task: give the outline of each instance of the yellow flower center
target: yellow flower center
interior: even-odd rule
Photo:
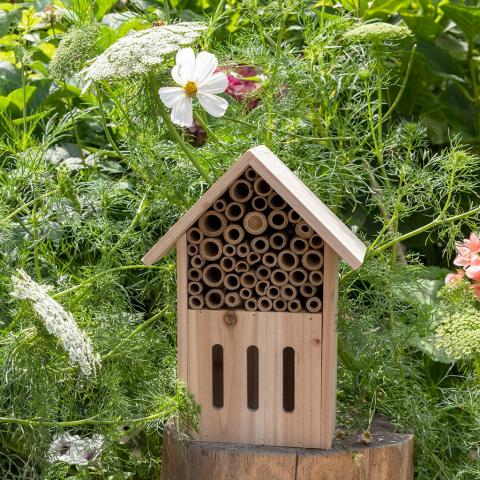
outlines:
[[[189,81],[185,84],[184,89],[188,96],[194,96],[197,92],[197,87],[196,83],[192,81]]]

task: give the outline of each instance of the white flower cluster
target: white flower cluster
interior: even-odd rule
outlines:
[[[86,437],[82,438],[78,435],[71,435],[68,433],[62,435],[56,436],[50,446],[47,458],[50,463],[54,463],[59,461],[72,465],[86,465],[91,461],[96,459],[100,452],[104,442],[104,436],[96,434],[91,437]]]
[[[12,277],[13,283],[13,290],[10,295],[18,299],[31,301],[34,309],[40,317],[49,333],[61,340],[64,349],[68,354],[71,362],[78,365],[84,375],[90,376],[95,374],[96,367],[100,362],[99,356],[94,354],[93,347],[90,339],[86,333],[79,328],[72,314],[68,312],[56,301],[48,294],[49,288],[38,284],[27,275],[24,271],[18,270],[17,275]]]
[[[182,46],[190,44],[197,38],[201,31],[205,30],[206,26],[197,22],[182,22],[176,24],[159,26],[139,31],[121,38],[112,45],[100,55],[82,72],[86,82],[86,89],[94,82],[105,80],[119,80],[135,75],[148,73],[155,66],[163,63],[165,55],[178,51]]]

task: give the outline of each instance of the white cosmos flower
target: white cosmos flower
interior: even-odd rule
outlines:
[[[193,113],[192,100],[195,95],[201,106],[210,114],[215,117],[223,116],[228,106],[228,101],[214,94],[224,92],[228,85],[227,76],[222,72],[215,72],[218,64],[216,57],[212,54],[204,51],[199,53],[196,58],[192,48],[185,48],[178,51],[176,55],[176,63],[171,72],[173,80],[180,86],[176,87],[163,87],[159,89],[159,94],[162,101],[167,107],[172,109],[171,114],[172,122],[183,127],[189,127],[193,125]]]

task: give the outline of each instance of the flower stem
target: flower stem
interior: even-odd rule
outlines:
[[[171,120],[169,115],[163,104],[157,94],[152,79],[150,79],[150,83],[152,90],[153,96],[158,107],[159,112],[166,126],[173,138],[184,152],[185,154],[200,174],[209,185],[213,183],[208,174],[203,168],[195,157],[191,151],[189,146],[182,137],[177,130],[175,126]]]
[[[477,375],[477,382],[480,386],[480,357],[478,353],[475,353],[474,358],[475,367]]]

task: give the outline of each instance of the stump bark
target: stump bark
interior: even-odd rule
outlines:
[[[392,433],[387,431],[372,432],[372,442],[368,446],[361,443],[359,437],[354,436],[335,440],[331,450],[308,449],[216,443],[192,441],[180,441],[174,427],[168,426],[165,432],[163,456],[163,466],[161,480],[411,480],[413,476],[413,435]]]

